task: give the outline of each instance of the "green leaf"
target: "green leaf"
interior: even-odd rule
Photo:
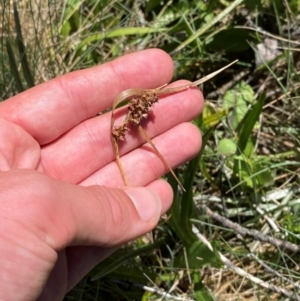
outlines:
[[[65,11],[64,12],[63,20],[60,26],[61,26],[59,30],[61,32],[62,29],[66,23],[69,23],[70,28],[71,27],[70,20],[76,13],[78,17],[74,17],[78,19],[79,18],[78,14],[80,9],[80,6],[83,4],[84,0],[68,0]],[[76,21],[75,22],[76,24]]]
[[[192,226],[190,220],[192,216],[194,204],[190,193],[187,192],[192,189],[185,186],[186,185],[190,188],[188,181],[191,181],[192,175],[187,180],[186,177],[183,185],[187,190],[181,197],[177,191],[178,185],[173,176],[168,175],[168,180],[172,187],[174,191],[174,198],[172,206],[169,213],[170,213],[171,217],[168,222],[171,227],[176,234],[180,239],[185,246],[189,246],[191,244],[196,240],[196,236],[192,231]],[[191,166],[198,164],[194,158],[195,161],[191,162],[190,163],[187,170],[191,172]]]
[[[237,149],[237,147],[236,142],[232,139],[225,138],[221,140],[218,145],[218,152],[223,155],[235,154]]]
[[[206,245],[201,242],[197,240],[193,242],[190,246],[185,249],[185,253],[183,249],[178,256],[175,261],[175,265],[177,268],[181,268],[198,269],[205,266],[209,265],[220,268],[224,265],[221,260],[218,252],[214,249],[213,251],[209,249]]]
[[[183,185],[186,190],[181,197],[177,191],[178,184],[171,175],[167,178],[172,187],[174,191],[174,200],[170,212],[171,217],[168,222],[176,234],[181,240],[186,247],[188,247],[198,240],[192,230],[191,218],[193,217],[194,209],[193,192],[193,188],[195,173],[198,171],[200,159],[204,150],[206,144],[209,138],[212,133],[212,130],[208,130],[203,136],[202,141],[202,148],[197,157],[190,161],[184,174],[184,180]],[[200,116],[196,121],[199,127],[203,119]]]
[[[247,185],[247,186],[252,188],[259,187],[265,187],[273,184],[274,180],[274,175],[271,169],[265,166],[268,162],[265,158],[259,159],[256,156],[252,159],[247,158],[243,155],[239,156],[235,156],[235,162],[236,174],[238,174],[241,180],[242,178]]]
[[[129,27],[125,28],[119,28],[105,32],[101,32],[95,33],[89,36],[82,41],[77,47],[77,51],[81,49],[83,47],[89,44],[101,41],[102,39],[109,38],[132,35],[145,35],[145,34],[161,32],[165,31],[167,30],[163,28],[159,28],[137,27]]]
[[[248,105],[254,102],[254,95],[255,95],[253,90],[252,87],[243,81],[239,82],[234,88],[229,90],[225,93],[223,103],[223,107],[224,109],[228,109],[243,104]]]
[[[251,86],[242,81],[232,89],[229,90],[224,94],[223,109],[232,109],[232,113],[230,115],[231,121],[231,125],[235,130],[238,125],[243,119],[247,113],[249,104],[253,103],[255,95],[253,90]]]
[[[134,266],[126,265],[125,267],[122,265],[117,269],[110,273],[109,276],[110,278],[123,280],[126,279],[130,279],[131,282],[141,283],[145,284],[149,281],[148,280],[145,276],[145,272],[149,278],[153,279],[157,278],[157,274],[151,270],[151,267],[140,269],[142,268],[138,266]]]
[[[214,297],[212,295],[209,291],[204,285],[201,278],[200,273],[193,273],[194,292],[194,297],[195,297],[197,301],[215,301]]]
[[[201,123],[202,128],[210,128],[217,125],[221,121],[222,117],[226,116],[227,115],[229,111],[226,109],[217,109],[212,106],[208,104],[205,104],[202,114],[202,125]]]
[[[265,92],[259,96],[259,97],[257,101],[247,113],[243,120],[240,124],[238,130],[238,145],[240,152],[244,152],[253,129],[256,123],[259,119],[260,114],[261,114],[264,103],[266,96]]]
[[[71,31],[71,26],[69,22],[68,22],[64,23],[64,24],[61,29],[61,35],[65,37],[68,37]]]
[[[246,158],[250,158],[253,154],[255,149],[256,137],[254,137],[250,136],[248,140],[245,148],[243,152]]]
[[[165,239],[163,238],[162,238],[153,243],[153,244],[140,247],[136,249],[130,248],[125,249],[121,249],[100,263],[92,272],[92,281],[99,279],[111,273],[123,265],[128,260],[137,256],[143,255],[153,251],[155,249],[159,247],[165,243]]]
[[[181,240],[184,246],[188,248],[196,241],[199,241],[194,233],[193,234],[192,227],[191,219],[193,216],[194,211],[193,188],[195,173],[198,171],[200,159],[202,155],[209,138],[213,132],[211,128],[202,136],[202,148],[197,157],[190,161],[184,174],[184,180],[183,185],[187,191],[180,196],[177,191],[178,186],[176,182],[173,177],[169,176],[169,182],[172,186],[174,191],[174,196],[175,196],[170,212],[171,217],[168,222],[177,235]],[[196,118],[196,122],[200,128],[202,121],[202,117]]]
[[[259,162],[255,161],[253,165],[253,174],[257,174],[256,175],[255,177],[260,187],[265,187],[270,185],[274,183],[274,175],[270,169],[266,169],[265,166],[258,161]]]

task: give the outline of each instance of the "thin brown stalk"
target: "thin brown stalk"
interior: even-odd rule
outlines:
[[[155,151],[157,155],[169,170],[179,185],[182,189],[184,192],[185,190],[185,189],[176,175],[173,170],[165,159],[158,150],[142,127],[140,124],[138,127],[138,129],[141,135],[152,147]]]

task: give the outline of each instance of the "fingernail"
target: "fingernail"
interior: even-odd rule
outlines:
[[[159,219],[161,212],[161,208],[162,206],[161,201],[158,195],[152,190],[145,188],[139,188],[141,187],[135,188],[131,187],[125,189],[126,194],[130,197],[141,219],[145,221],[148,221],[152,219]]]

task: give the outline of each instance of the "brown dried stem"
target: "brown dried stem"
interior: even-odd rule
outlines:
[[[125,185],[128,185],[124,170],[122,166],[119,153],[118,142],[120,140],[124,140],[129,129],[128,126],[131,123],[137,126],[138,129],[143,138],[152,146],[155,152],[172,174],[182,189],[186,191],[165,159],[160,153],[146,133],[140,124],[143,119],[147,118],[149,113],[152,109],[152,105],[158,101],[160,95],[177,93],[199,85],[212,78],[233,64],[237,62],[237,60],[220,69],[196,81],[186,85],[172,88],[165,88],[165,85],[155,89],[129,89],[122,92],[118,95],[113,104],[111,122],[111,134],[113,149],[120,172]],[[114,111],[117,105],[129,99],[128,112],[122,124],[116,128],[114,125]]]

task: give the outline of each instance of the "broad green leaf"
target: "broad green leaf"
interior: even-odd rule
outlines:
[[[224,109],[228,109],[234,107],[236,107],[242,104],[248,105],[254,102],[254,92],[251,86],[246,83],[242,80],[241,82],[234,87],[234,88],[229,90],[225,93],[223,103],[223,107]]]
[[[217,251],[212,251],[204,244],[198,240],[192,244],[184,250],[182,250],[178,256],[175,261],[175,266],[178,268],[188,268],[194,270],[209,265],[221,268],[223,264]],[[187,265],[188,262],[188,267]]]
[[[236,129],[238,125],[243,119],[247,113],[249,104],[253,103],[255,97],[254,92],[251,86],[242,81],[232,89],[229,90],[225,93],[223,103],[223,109],[232,109],[232,113],[230,115],[230,122],[233,129]]]
[[[236,142],[232,139],[224,138],[219,142],[218,147],[217,149],[219,154],[226,155],[235,154],[237,149],[237,147]]]

